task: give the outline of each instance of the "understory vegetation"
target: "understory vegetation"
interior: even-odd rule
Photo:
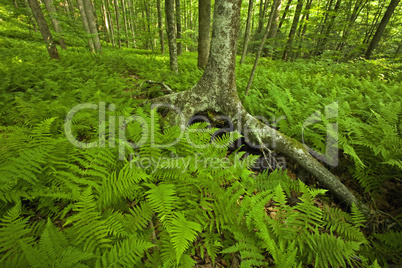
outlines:
[[[237,70],[237,89],[246,109],[290,137],[304,142],[318,152],[325,153],[327,124],[338,123],[340,164],[335,168],[328,167],[371,208],[371,217],[369,221],[357,207],[345,208],[337,204],[312,177],[304,183],[296,178],[297,167],[289,161],[288,170],[279,169],[256,172],[252,165],[259,157],[240,149],[228,149],[241,136],[236,132],[230,132],[211,138],[218,129],[201,122],[186,127],[187,139],[181,138],[172,146],[163,146],[176,140],[181,132],[178,126],[168,126],[162,116],[153,112],[146,100],[164,94],[162,86],[147,81],[163,82],[176,92],[190,89],[201,76],[195,53],[185,53],[179,57],[179,75],[169,71],[169,56],[138,49],[113,50],[104,46],[101,54],[93,54],[78,44],[60,52],[60,61],[50,60],[38,33],[28,34],[15,27],[19,22],[2,12],[2,18],[10,27],[0,32],[0,194],[0,267],[195,267],[198,261],[229,267],[240,261],[240,267],[385,267],[402,264],[401,204],[402,144],[402,65],[384,60],[357,60],[341,63],[323,59],[286,62],[262,59],[249,95],[243,96],[253,62],[249,57]],[[74,106],[85,103],[92,104],[97,108],[80,110],[73,118],[71,134],[80,142],[104,144],[95,148],[78,148],[67,139],[66,116]],[[119,129],[119,120],[133,115],[145,120],[128,123],[126,129]],[[337,114],[334,119],[327,116],[326,108],[336,102]],[[142,144],[137,149],[124,145],[126,141]],[[100,123],[99,110],[105,108],[105,120]],[[314,113],[314,124],[304,124]],[[151,132],[143,124],[155,128],[151,140]],[[106,129],[104,138],[98,134]]]

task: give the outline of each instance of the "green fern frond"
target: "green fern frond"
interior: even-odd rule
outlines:
[[[29,217],[21,218],[21,203],[19,202],[5,214],[1,220],[0,227],[0,248],[1,248],[0,252],[2,256],[0,260],[0,263],[8,259],[8,258],[12,258],[21,252],[21,245],[31,245],[33,242],[33,238],[27,235],[31,233],[31,229],[28,225]]]
[[[180,213],[181,212],[176,212],[173,219],[172,218],[172,223],[171,227],[169,231],[171,238],[172,244],[176,252],[177,265],[180,261],[180,259],[184,252],[190,247],[190,243],[196,239],[198,233],[201,232],[201,227],[198,223],[189,221],[185,218],[184,214]]]
[[[154,246],[152,243],[139,239],[136,235],[132,235],[120,243],[115,245],[109,250],[103,254],[101,258],[99,258],[95,266],[96,267],[111,267],[109,268],[118,267],[134,267],[141,259],[146,251]]]

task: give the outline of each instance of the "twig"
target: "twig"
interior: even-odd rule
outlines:
[[[150,80],[148,80],[144,81],[150,84],[156,84],[160,85],[164,88],[165,88],[168,93],[171,94],[175,92],[168,86],[165,83],[161,82],[157,82]]]

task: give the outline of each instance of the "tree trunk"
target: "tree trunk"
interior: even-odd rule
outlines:
[[[329,13],[331,14],[329,20],[328,25],[324,25],[325,29],[323,36],[323,37],[319,42],[317,45],[316,52],[315,50],[315,55],[321,55],[324,51],[327,40],[330,34],[335,21],[336,15],[337,17],[338,12],[341,2],[341,0],[337,0],[337,1],[333,10],[328,10],[328,15]]]
[[[277,34],[279,32],[282,27],[284,20],[285,22],[286,17],[291,5],[292,1],[293,0],[288,0],[288,1],[285,8],[284,12],[280,20],[279,25],[277,30]]]
[[[59,25],[59,21],[55,18],[56,10],[53,4],[53,1],[51,0],[44,0],[45,5],[48,12],[50,16],[53,27],[56,33],[57,33],[61,34],[61,30]],[[63,49],[67,49],[65,42],[63,38],[59,38],[59,43],[61,48]]]
[[[54,42],[50,31],[39,4],[37,0],[28,0],[29,5],[35,18],[44,41],[45,41],[47,50],[51,59],[59,59],[59,55],[56,46]]]
[[[246,27],[244,36],[243,49],[241,58],[240,63],[241,65],[244,61],[245,57],[247,53],[248,43],[250,34],[251,16],[252,18],[253,4],[254,0],[249,0],[248,14],[247,17]]]
[[[361,207],[365,207],[356,198],[339,180],[314,158],[310,154],[308,150],[300,143],[282,134],[276,130],[262,123],[257,119],[249,114],[243,107],[237,94],[236,87],[235,71],[237,40],[240,16],[241,0],[215,0],[213,31],[210,56],[203,75],[195,86],[190,90],[153,99],[152,109],[173,107],[179,114],[173,118],[184,129],[191,117],[200,112],[208,110],[213,110],[218,113],[222,113],[230,119],[234,130],[244,134],[246,142],[260,145],[262,150],[270,148],[286,155],[294,160],[301,166],[317,178],[320,184],[327,189],[341,201],[348,205],[356,204]]]
[[[210,50],[210,40],[211,18],[211,0],[199,0],[199,19],[198,17],[199,23],[198,50],[198,68],[204,69],[208,61],[209,54]]]
[[[336,50],[338,51],[342,51],[342,50],[345,45],[349,34],[349,30],[352,29],[353,26],[359,14],[364,7],[369,1],[370,0],[357,0],[353,9],[352,15],[348,16],[347,24],[346,22],[345,27],[342,33],[341,40],[338,45]]]
[[[303,0],[298,0],[298,4],[297,5],[295,14],[291,28],[288,38],[288,41],[284,51],[282,59],[285,60],[287,60],[291,52],[294,35],[296,31],[299,20],[303,5]]]
[[[306,14],[304,19],[302,19],[303,23],[300,28],[299,45],[297,52],[297,53],[294,58],[299,58],[300,53],[301,55],[302,43],[303,43],[305,34],[307,30],[307,23],[309,19],[311,5],[313,0],[309,0],[307,3],[306,8]]]
[[[84,28],[87,34],[90,35],[91,33],[89,27],[87,16],[83,5],[83,1],[81,0],[77,0],[77,3],[81,16]],[[88,45],[92,52],[94,52],[95,49],[92,37],[90,37],[88,41]]]
[[[146,15],[147,27],[148,35],[147,46],[148,48],[151,47],[152,51],[154,50],[153,39],[151,31],[151,20],[149,8],[149,4],[148,0],[144,0],[144,7]]]
[[[98,54],[101,50],[101,46],[100,39],[98,34],[98,30],[96,22],[96,18],[95,18],[93,6],[91,0],[83,0],[83,3],[87,19],[90,32],[93,36],[93,38],[95,50]]]
[[[380,23],[374,36],[366,51],[365,56],[366,59],[370,59],[372,53],[376,48],[382,36],[389,21],[393,14],[396,7],[400,1],[401,0],[391,0],[391,2],[386,11],[383,18]]]
[[[257,33],[261,33],[263,28],[264,23],[264,19],[266,16],[266,12],[269,2],[269,0],[260,0],[259,17],[257,32]]]
[[[33,17],[32,11],[29,4],[27,0],[24,0],[24,1],[26,8],[26,14],[28,21],[30,32],[31,30],[31,24],[32,26],[32,27],[35,33],[36,32],[37,32],[36,24]]]
[[[130,27],[132,36],[133,44],[134,49],[136,46],[135,31],[133,15],[132,9],[133,9],[131,0],[128,0],[129,15]],[[161,0],[157,0],[159,1]]]
[[[119,49],[121,49],[121,43],[120,26],[120,18],[119,5],[117,0],[114,0],[115,8],[114,6],[116,19],[117,34]]]
[[[158,21],[159,37],[160,37],[161,53],[163,54],[165,53],[164,40],[163,28],[162,17],[161,7],[160,0],[157,0],[157,5]]]
[[[181,39],[182,37],[182,28],[181,17],[181,13],[180,0],[175,0],[176,8],[176,13],[177,31],[177,39]],[[182,45],[181,41],[178,41],[177,46],[177,54],[178,56],[182,55]]]
[[[174,73],[178,73],[177,50],[176,35],[176,25],[174,7],[174,0],[165,0],[165,13],[167,29],[168,38],[169,44],[170,66],[170,68]]]
[[[112,45],[114,48],[116,44],[115,40],[115,36],[114,27],[113,18],[110,11],[110,4],[109,0],[106,0],[106,13],[110,23],[110,32],[112,41]]]
[[[269,35],[272,23],[275,17],[277,10],[279,6],[280,0],[274,0],[273,4],[271,8],[271,12],[268,23],[267,24],[265,32],[259,47],[251,73],[245,92],[245,95],[247,95],[250,89],[257,67],[260,56],[265,44],[266,40]]]
[[[124,0],[121,0],[122,10],[123,17],[124,23],[124,27],[125,31],[126,43],[128,49],[129,47],[129,40],[128,33],[127,18],[126,13],[125,4]]]

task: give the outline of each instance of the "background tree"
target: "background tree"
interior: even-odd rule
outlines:
[[[37,0],[28,0],[28,2],[33,14],[38,25],[39,30],[46,45],[47,50],[51,59],[59,59],[59,55],[57,49],[50,31],[39,4]]]
[[[365,58],[368,59],[370,58],[373,51],[377,47],[380,40],[390,19],[392,16],[396,7],[400,1],[401,0],[391,0],[391,2],[388,7],[380,24],[379,25],[375,34],[367,49],[365,54]]]
[[[44,0],[45,5],[48,12],[50,16],[53,27],[55,31],[56,32],[60,34],[61,33],[61,29],[59,25],[59,21],[56,18],[56,10],[53,4],[53,1],[51,0]],[[59,40],[60,47],[63,49],[67,49],[64,39],[60,37]]]
[[[211,0],[199,0],[199,16],[198,18],[199,22],[199,26],[198,31],[199,29],[198,42],[198,68],[204,69],[208,61],[209,54],[210,50],[210,46],[211,12]]]
[[[163,54],[165,53],[164,40],[162,17],[161,6],[160,0],[157,0],[157,4],[158,22],[158,26],[160,41],[161,49],[161,53]]]
[[[174,6],[174,0],[165,0],[165,14],[166,20],[167,30],[169,45],[170,65],[170,69],[175,73],[179,72],[178,71],[177,52],[176,31],[175,11]]]
[[[178,56],[182,55],[182,44],[180,40],[182,39],[182,30],[181,15],[181,11],[180,0],[175,0],[176,15],[177,29],[177,39],[179,39],[178,43],[177,44],[177,52]]]
[[[289,34],[288,39],[282,58],[283,60],[287,60],[292,49],[292,45],[294,37],[298,24],[299,20],[303,5],[303,0],[298,0],[298,4],[297,5],[296,10],[291,28]]]
[[[247,50],[250,33],[251,23],[253,8],[253,6],[254,0],[249,0],[248,14],[247,17],[246,27],[244,37],[243,47],[242,54],[240,62],[241,65],[244,61],[245,57],[247,53]]]

